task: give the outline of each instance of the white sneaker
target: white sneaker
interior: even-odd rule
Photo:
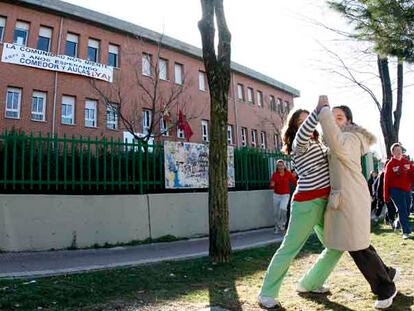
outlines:
[[[301,286],[301,284],[298,284],[296,288],[296,291],[299,293],[314,293],[321,294],[328,293],[330,290],[330,288],[325,286],[322,286],[316,289],[312,290],[308,290]]]
[[[394,297],[397,295],[397,290],[395,290],[395,292],[390,298],[382,300],[376,300],[374,306],[374,308],[379,309],[384,309],[388,308],[392,305]]]
[[[405,240],[409,238],[409,234],[404,234],[403,233],[402,238]]]
[[[400,269],[396,268],[395,270],[395,274],[392,280],[394,283],[398,281],[400,278],[401,273]]]
[[[257,299],[258,299],[258,303],[260,307],[268,309],[275,308],[280,308],[281,306],[280,302],[276,299],[272,297],[268,297],[260,295],[259,295]]]

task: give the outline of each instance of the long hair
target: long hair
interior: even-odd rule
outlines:
[[[284,153],[289,154],[292,152],[292,146],[297,132],[299,128],[298,126],[298,122],[299,118],[302,113],[306,113],[309,114],[309,111],[302,109],[298,109],[292,113],[288,120],[288,122],[283,131],[283,144],[284,142],[283,151]],[[315,130],[313,134],[313,139],[317,140],[319,137],[319,133]]]

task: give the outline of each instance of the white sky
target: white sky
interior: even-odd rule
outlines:
[[[379,124],[379,113],[373,101],[368,95],[339,76],[326,70],[337,68],[338,63],[328,56],[320,44],[328,47],[343,58],[357,70],[376,73],[375,61],[366,69],[366,60],[362,63],[358,61],[359,57],[354,52],[356,47],[355,43],[342,40],[330,31],[315,25],[312,21],[317,20],[332,28],[341,29],[349,28],[342,17],[330,10],[324,1],[318,0],[258,0],[253,2],[245,0],[224,0],[226,19],[232,35],[232,60],[276,79],[300,90],[302,97],[295,99],[295,107],[313,108],[316,104],[319,94],[328,94],[331,105],[348,105],[353,110],[355,122],[369,129],[378,136],[382,136]],[[201,5],[199,0],[65,0],[65,1],[125,20],[164,34],[201,48],[201,41],[197,23],[201,16]],[[414,87],[407,87],[404,92],[404,104],[400,132],[400,141],[407,147],[409,154],[414,155],[414,138],[410,135],[414,128],[410,122],[414,122]],[[372,86],[381,102],[381,96],[378,79],[369,74],[359,76]],[[407,84],[414,84],[414,65],[406,75]],[[392,70],[392,80],[397,76]],[[376,149],[380,151],[380,144]]]

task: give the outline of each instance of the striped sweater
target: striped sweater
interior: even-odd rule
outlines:
[[[297,192],[301,192],[318,190],[326,188],[330,186],[329,169],[327,155],[327,148],[321,143],[312,139],[313,133],[318,123],[317,113],[314,110],[306,119],[300,127],[296,135],[292,148],[292,158],[295,169],[298,175]]]

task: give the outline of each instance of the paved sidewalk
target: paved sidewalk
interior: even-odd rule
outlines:
[[[198,238],[173,242],[149,244],[130,247],[119,247],[104,249],[70,250],[39,252],[27,252],[5,253],[0,253],[0,278],[31,277],[40,277],[80,272],[138,265],[152,263],[169,260],[179,260],[202,257],[208,255],[208,238]],[[231,238],[233,250],[238,250],[268,245],[282,240],[282,235],[273,233],[273,229],[262,229],[245,232],[232,234]]]

